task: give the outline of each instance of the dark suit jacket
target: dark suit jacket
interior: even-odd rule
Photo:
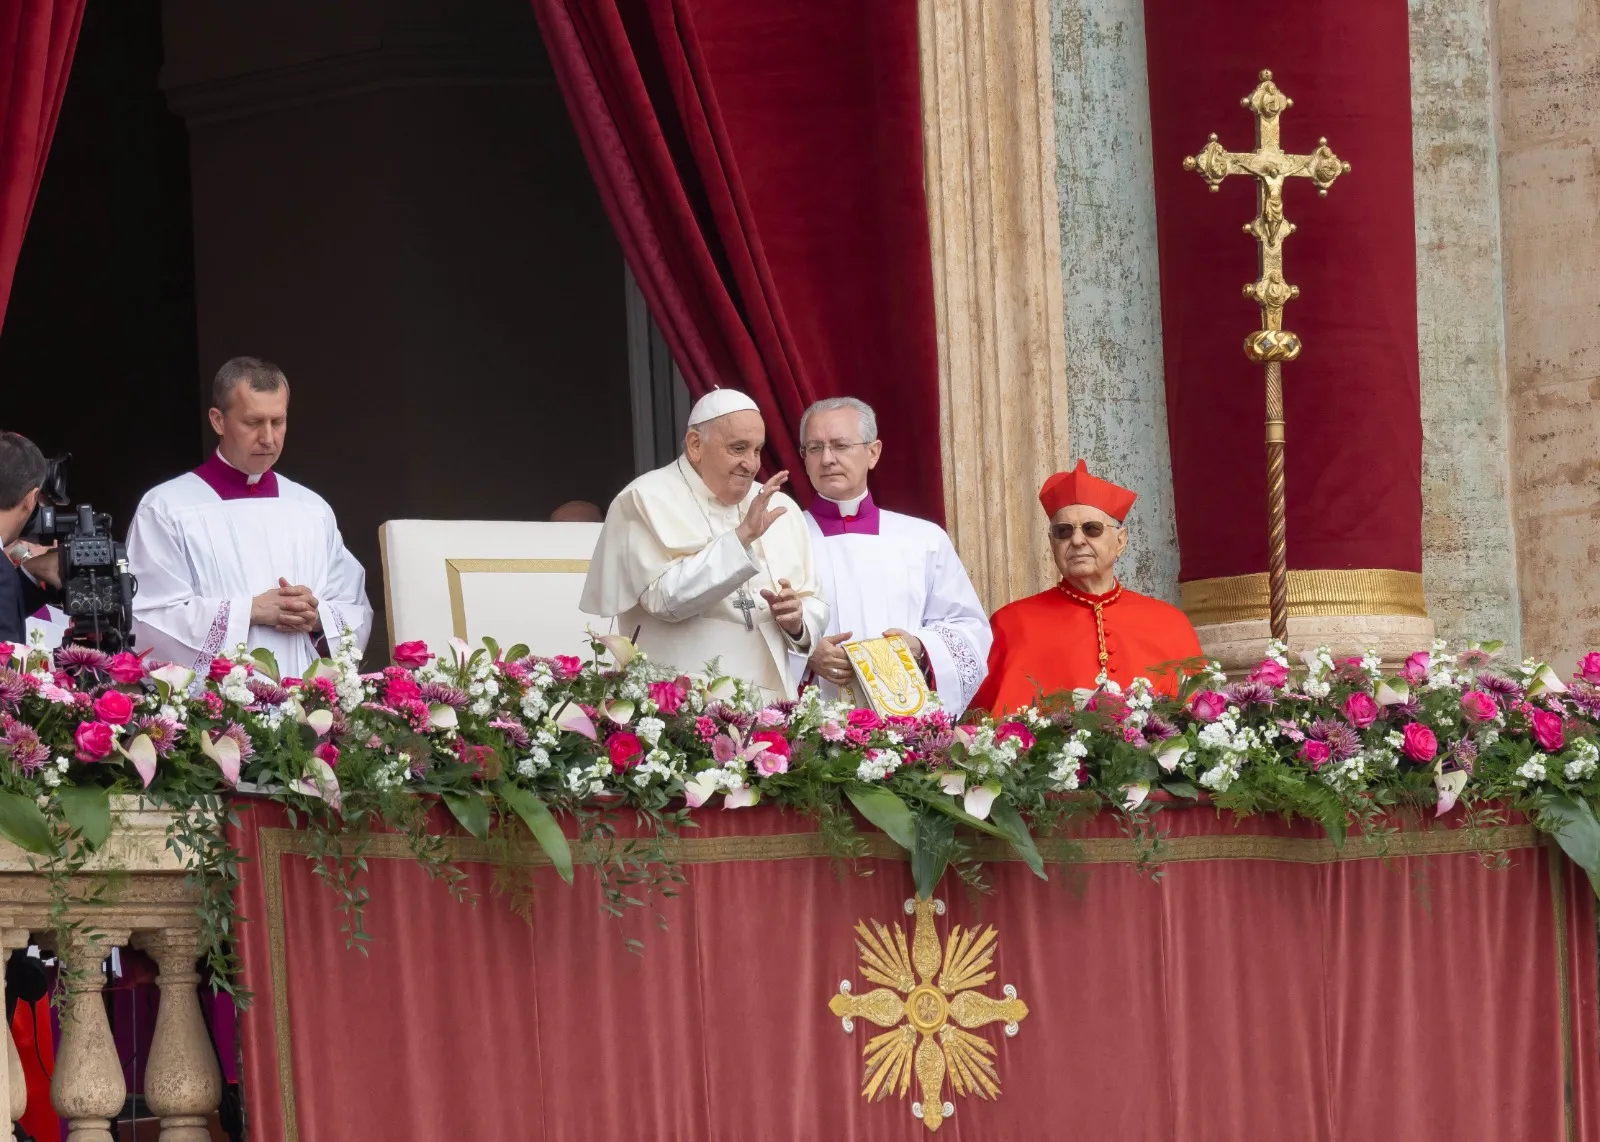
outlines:
[[[20,569],[13,566],[4,557],[0,557],[0,641],[26,644],[26,618],[46,604],[48,597],[46,591],[36,584]]]

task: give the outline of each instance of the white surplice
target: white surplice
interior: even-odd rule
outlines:
[[[284,677],[301,675],[319,655],[310,635],[250,625],[252,598],[279,586],[279,578],[310,589],[319,602],[319,615],[330,651],[338,649],[345,630],[364,650],[374,615],[365,593],[363,568],[344,546],[332,509],[318,494],[270,471],[265,482],[271,494],[251,494],[245,489],[261,486],[214,456],[201,468],[157,486],[145,495],[134,515],[127,538],[129,566],[138,583],[133,605],[137,647],[153,651],[152,658],[194,668],[203,676],[215,654],[242,645],[272,652]]]
[[[830,611],[827,636],[849,631],[855,640],[881,637],[886,629],[902,629],[921,641],[932,675],[929,680],[946,709],[959,717],[985,678],[992,634],[985,611],[947,533],[933,522],[876,508],[869,497],[841,504],[819,498],[806,517],[811,532],[819,579]],[[835,698],[839,689],[819,678],[818,683],[826,697]]]
[[[798,505],[780,492],[772,497],[768,507],[788,509],[747,549],[735,532],[760,487],[754,484],[740,505],[719,502],[683,456],[677,461],[636,478],[612,502],[591,562],[580,605],[583,612],[615,621],[615,630],[637,640],[639,649],[658,662],[696,673],[716,658],[723,674],[757,683],[768,700],[795,697],[798,679],[791,652],[809,652],[827,624],[827,608],[819,597],[808,529]],[[780,578],[804,595],[804,630],[796,640],[778,627],[759,591],[778,592]]]

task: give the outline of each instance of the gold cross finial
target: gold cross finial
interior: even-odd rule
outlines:
[[[1251,360],[1261,362],[1293,360],[1302,348],[1298,336],[1282,329],[1283,306],[1298,295],[1299,288],[1288,284],[1283,277],[1282,245],[1296,227],[1284,218],[1282,192],[1285,179],[1298,176],[1310,178],[1323,196],[1338,176],[1351,170],[1350,164],[1337,158],[1323,137],[1315,151],[1301,155],[1284,153],[1279,144],[1279,116],[1294,104],[1272,81],[1271,72],[1263,70],[1257,88],[1240,103],[1256,115],[1258,144],[1253,152],[1239,153],[1224,150],[1214,133],[1201,153],[1184,159],[1184,170],[1197,170],[1214,193],[1229,174],[1248,174],[1257,181],[1258,216],[1243,228],[1259,242],[1259,280],[1244,286],[1244,296],[1258,302],[1264,326],[1246,339],[1245,352]]]

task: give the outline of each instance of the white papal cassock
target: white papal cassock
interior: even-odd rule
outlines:
[[[984,609],[946,532],[931,521],[879,509],[868,494],[858,501],[839,503],[819,496],[807,514],[823,594],[830,607],[827,635],[849,631],[856,640],[880,637],[886,629],[901,629],[919,638],[933,676],[929,679],[946,709],[959,716],[984,680],[992,635]],[[838,688],[819,678],[824,695],[834,698]]]
[[[127,541],[130,570],[138,580],[133,610],[138,648],[151,650],[153,660],[176,662],[204,674],[213,656],[242,644],[271,651],[284,676],[300,676],[320,654],[309,635],[249,625],[253,598],[279,586],[279,578],[310,589],[319,602],[319,614],[330,650],[336,650],[346,628],[364,649],[374,614],[365,594],[363,566],[345,549],[332,509],[319,495],[271,470],[255,479],[214,455],[197,469],[159,485],[146,494],[134,515]]]
[[[722,673],[757,683],[768,700],[795,697],[798,678],[790,652],[813,648],[827,621],[827,608],[819,596],[808,531],[800,508],[787,496],[775,493],[767,506],[788,509],[747,549],[735,532],[761,486],[754,484],[739,506],[719,502],[682,456],[675,462],[634,479],[612,502],[588,572],[579,607],[586,613],[617,621],[615,626],[654,660],[693,673],[718,658]],[[804,632],[794,641],[777,625],[759,591],[777,592],[782,578],[804,597]]]

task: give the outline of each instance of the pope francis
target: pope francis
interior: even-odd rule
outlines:
[[[615,620],[618,629],[655,660],[685,670],[699,670],[716,658],[722,673],[755,682],[768,702],[795,696],[799,672],[827,626],[828,610],[819,597],[808,527],[797,505],[779,490],[789,475],[781,471],[761,486],[755,483],[766,432],[756,403],[742,392],[718,388],[701,399],[690,412],[683,453],[675,462],[634,479],[610,504],[579,603],[583,612]]]

